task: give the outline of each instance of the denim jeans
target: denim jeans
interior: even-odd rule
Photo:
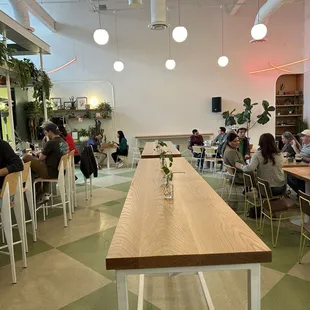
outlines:
[[[303,192],[305,192],[305,181],[297,178],[291,175],[287,175],[287,182],[290,187],[298,194],[298,191],[301,190]]]
[[[281,187],[271,187],[271,191],[274,197],[275,196],[279,196],[284,194],[286,190],[286,184]]]

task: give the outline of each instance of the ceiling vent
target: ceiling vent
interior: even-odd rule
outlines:
[[[148,27],[152,30],[163,30],[167,28],[168,27],[167,20],[166,1],[167,0],[151,0],[151,23]]]

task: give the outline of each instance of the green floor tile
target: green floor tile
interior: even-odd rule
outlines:
[[[266,295],[262,300],[262,309],[265,310],[303,310],[310,309],[310,282],[294,277],[287,275],[285,275]]]
[[[112,206],[120,204],[119,203],[119,202],[115,200],[116,201],[110,201],[103,204],[106,206]]]
[[[115,283],[111,283],[90,294],[85,296],[78,300],[60,309],[63,310],[104,310],[118,310],[117,301],[117,292]],[[137,309],[137,304],[138,296],[134,294],[129,291],[128,294],[129,305],[129,309]],[[160,310],[156,306],[144,300],[143,310]]]
[[[27,253],[27,257],[30,257],[49,250],[53,248],[52,247],[44,242],[38,239],[37,240],[36,242],[33,242],[33,239],[32,234],[27,233],[28,246],[29,252]],[[18,261],[22,259],[21,245],[19,244],[18,244],[14,246],[15,261]],[[6,255],[0,254],[0,267],[10,264],[10,259],[8,255]],[[20,240],[19,236],[18,231],[14,229],[13,233],[14,235],[14,241]],[[7,252],[7,249],[2,250]]]
[[[126,192],[128,192],[131,184],[131,182],[127,182],[123,183],[117,184],[111,186],[105,187],[107,188],[121,191]]]
[[[61,251],[82,263],[92,269],[103,275],[111,280],[115,280],[115,271],[107,271],[105,267],[105,259],[113,237],[115,230],[115,226],[102,232],[83,238],[79,240],[62,246],[58,248]]]
[[[204,176],[204,175],[202,176],[205,180],[213,189],[217,189],[219,181],[219,179],[217,178],[212,177],[208,176]]]
[[[111,206],[107,206],[106,204],[99,205],[92,207],[89,208],[92,209],[94,209],[93,210],[102,212],[108,214],[112,216],[117,217],[119,218],[121,214],[123,208],[123,204],[117,203]]]
[[[133,178],[135,173],[135,170],[127,172],[126,172],[118,174],[117,173],[118,176],[129,177]]]
[[[84,183],[82,184],[76,184],[76,192],[79,193],[83,192],[85,191],[85,187]],[[102,187],[100,187],[95,185],[92,185],[92,190],[98,189]],[[88,191],[89,189],[89,183],[88,185]]]

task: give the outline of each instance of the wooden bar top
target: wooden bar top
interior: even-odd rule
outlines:
[[[156,146],[154,142],[147,142],[145,145],[145,146],[141,155],[141,158],[159,158],[160,153],[157,150],[153,150],[157,147]],[[178,151],[170,141],[164,141],[167,145],[167,147],[164,147],[163,150],[168,151],[170,151],[173,157],[181,157],[181,155],[180,151]]]
[[[297,167],[283,168],[283,171],[296,177],[302,179],[306,181],[310,181],[310,167],[308,166],[306,167]]]
[[[174,138],[189,138],[191,135],[191,133],[187,133],[185,134],[169,134],[151,135],[137,136],[134,138],[139,139],[157,139]],[[215,134],[213,133],[201,133],[202,136],[212,136]]]
[[[307,163],[302,162],[300,163],[296,163],[295,161],[291,163],[290,164],[287,160],[283,162],[283,168],[290,168],[297,167],[295,168],[305,167],[309,167],[310,169],[310,165]]]
[[[175,158],[173,168],[174,172],[186,172],[174,175],[174,200],[164,200],[163,190],[160,185],[163,181],[163,175],[160,169],[160,162],[158,159],[140,160],[132,183],[106,259],[106,268],[110,270],[173,267],[198,266],[254,263],[271,262],[271,251],[263,242],[221,198],[193,168],[184,158]]]

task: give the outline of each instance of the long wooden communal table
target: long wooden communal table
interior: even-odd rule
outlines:
[[[156,146],[154,142],[147,142],[145,145],[145,146],[141,155],[141,158],[159,158],[160,153],[155,150]],[[166,151],[170,151],[173,157],[180,157],[182,156],[180,152],[181,151],[178,151],[170,141],[165,141],[165,142],[167,145],[167,147],[164,147],[165,152]]]
[[[133,180],[113,239],[106,260],[106,269],[116,271],[119,310],[128,310],[127,275],[140,274],[138,309],[142,309],[144,274],[171,274],[189,272],[198,274],[209,309],[214,309],[212,301],[202,272],[210,270],[248,270],[249,309],[260,309],[260,263],[271,261],[271,251],[263,242],[220,197],[191,166],[184,158],[175,158],[173,168],[174,172],[186,172],[174,175],[174,200],[165,200],[161,186],[163,177],[158,159],[146,159],[140,161]]]

